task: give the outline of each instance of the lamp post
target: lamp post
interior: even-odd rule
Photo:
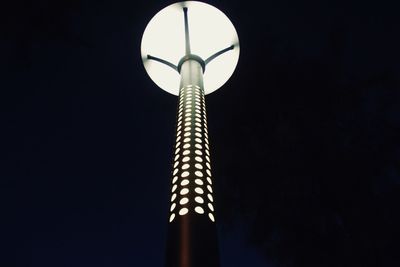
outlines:
[[[239,44],[237,34],[234,27],[230,21],[221,11],[210,5],[195,1],[188,1],[173,4],[163,9],[153,17],[147,26],[143,35],[141,47],[143,63],[148,74],[157,85],[168,92],[179,96],[172,176],[171,201],[167,238],[166,267],[218,267],[219,263],[213,192],[213,180],[211,168],[210,151],[205,102],[205,95],[218,89],[230,78],[237,64],[239,55]]]

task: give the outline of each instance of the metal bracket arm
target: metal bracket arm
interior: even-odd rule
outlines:
[[[160,58],[149,55],[147,55],[147,59],[157,61],[168,66],[172,68],[176,71],[178,71],[178,67],[172,63],[169,62]]]
[[[217,52],[211,56],[207,58],[204,62],[205,62],[205,66],[206,65],[211,61],[222,54],[226,52],[234,49],[234,45],[232,45],[228,47]]]

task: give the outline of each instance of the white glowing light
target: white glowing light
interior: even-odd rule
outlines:
[[[202,149],[202,146],[199,144],[195,144],[195,147],[199,149]]]
[[[144,66],[148,74],[151,78],[159,87],[172,94],[179,95],[180,74],[175,70],[157,61],[147,59],[147,55],[153,56],[166,60],[177,66],[179,61],[185,54],[185,38],[183,6],[188,8],[188,19],[191,50],[192,54],[198,55],[204,60],[217,52],[230,46],[235,45],[233,49],[226,52],[212,60],[206,67],[204,74],[204,84],[205,94],[208,94],[220,88],[231,76],[237,64],[239,56],[239,43],[237,34],[235,29],[228,17],[215,7],[205,3],[194,1],[186,1],[168,6],[160,11],[151,19],[146,28],[143,35],[141,45],[141,53]]]
[[[188,179],[184,179],[183,181],[182,179],[181,186],[185,186],[189,184],[189,180]]]
[[[195,167],[198,169],[203,169],[203,166],[201,164],[197,163],[196,162]]]
[[[175,215],[173,212],[170,217],[169,222],[172,222],[174,220],[175,216]]]
[[[189,201],[189,199],[185,197],[186,198],[182,198],[179,203],[180,205],[184,205],[188,203]]]
[[[207,188],[212,194],[213,190],[212,192],[212,187],[209,185],[207,185]]]
[[[179,215],[184,215],[188,213],[188,209],[187,208],[183,208],[179,211]]]
[[[202,207],[198,206],[196,207],[195,208],[195,212],[201,214],[205,213],[204,212],[204,209]]]
[[[175,209],[176,205],[176,203],[172,203],[170,210],[171,212]]]
[[[211,221],[214,222],[215,222],[215,219],[212,213],[210,213],[208,214]]]
[[[171,202],[173,202],[176,198],[177,195],[174,193],[171,198]]]
[[[189,190],[190,189],[184,188],[180,191],[181,196],[182,195],[184,195],[188,194]]]
[[[195,196],[195,201],[200,204],[203,204],[204,202],[203,198],[199,196],[197,196],[196,198]]]
[[[190,166],[190,165],[186,163],[187,164],[182,165],[182,169],[185,170],[189,168]]]
[[[211,211],[214,211],[214,208],[212,204],[210,203],[208,203],[208,206]]]
[[[177,185],[175,185],[177,184],[173,185],[172,190],[173,193],[177,188]]]
[[[202,188],[198,187],[196,187],[195,190],[195,192],[199,194],[203,194],[204,192]]]
[[[200,179],[195,179],[195,183],[199,185],[203,185],[204,184],[202,180]]]

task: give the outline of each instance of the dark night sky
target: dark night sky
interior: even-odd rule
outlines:
[[[291,267],[400,266],[400,214],[400,104],[399,77],[400,67],[398,6],[387,1],[236,1],[207,1],[225,12],[236,26],[241,44],[241,56],[235,73],[223,88],[207,97],[209,124],[216,192],[222,267],[267,266]],[[1,249],[0,266],[36,267],[73,266],[163,266],[176,105],[176,98],[157,88],[145,73],[140,56],[141,35],[149,19],[171,1],[113,1],[44,0],[40,1],[12,1],[1,9],[0,66],[1,132],[0,151]]]

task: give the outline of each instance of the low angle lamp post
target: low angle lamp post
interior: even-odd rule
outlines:
[[[210,156],[210,147],[207,124],[205,100],[206,95],[218,89],[229,79],[237,65],[239,54],[239,40],[235,29],[228,17],[219,10],[211,5],[195,1],[187,1],[170,5],[161,10],[150,20],[143,34],[141,46],[141,54],[144,66],[151,79],[162,89],[174,95],[179,97],[176,126],[176,139],[174,149],[172,174],[171,179],[171,192],[168,224],[166,254],[166,267],[213,267],[219,266],[218,248],[213,191],[213,179]]]

